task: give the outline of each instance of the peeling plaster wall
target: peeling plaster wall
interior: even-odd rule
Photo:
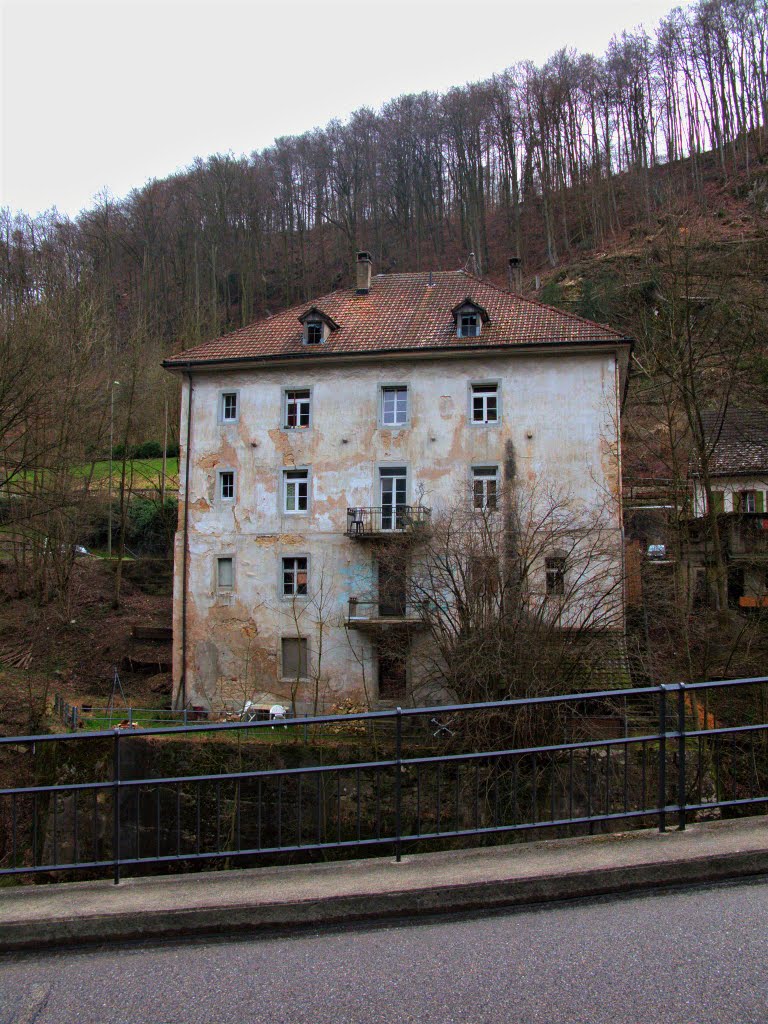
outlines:
[[[373,650],[367,634],[343,629],[349,597],[370,594],[376,570],[371,545],[346,538],[346,507],[379,505],[378,466],[388,464],[408,466],[408,501],[440,510],[470,496],[471,466],[498,464],[507,485],[513,468],[519,486],[549,482],[588,506],[612,499],[611,529],[615,530],[615,571],[620,574],[621,533],[616,355],[611,352],[532,355],[501,353],[473,357],[283,366],[195,374],[192,419],[192,462],[190,470],[187,635],[187,701],[215,706],[240,705],[256,690],[328,705],[341,694],[363,691],[375,702],[377,694]],[[280,679],[280,638],[301,635],[309,639],[310,662],[318,658],[318,619],[324,623],[322,677],[317,692]],[[281,598],[281,556],[308,555],[311,593],[324,583],[323,613],[304,602]],[[306,515],[282,513],[282,470],[291,467],[310,467],[310,510]],[[409,385],[409,425],[403,429],[379,427],[380,387],[389,384]],[[501,419],[495,426],[470,423],[470,383],[499,382]],[[174,593],[174,681],[177,690],[181,678],[183,527],[182,489]],[[311,389],[311,428],[282,430],[283,389]],[[216,559],[223,555],[235,558],[235,585],[230,595],[216,591]],[[239,419],[230,426],[219,422],[219,394],[230,390],[239,392]],[[217,473],[222,469],[236,472],[236,497],[231,504],[217,498]],[[185,380],[182,404],[182,461],[185,456],[188,384]]]

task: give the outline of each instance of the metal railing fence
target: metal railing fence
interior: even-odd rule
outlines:
[[[371,507],[347,507],[347,535],[354,537],[393,533],[406,533],[426,528],[430,523],[431,509],[423,506],[391,503],[393,504]]]
[[[292,719],[287,725],[268,722],[230,723],[0,738],[0,752],[9,747],[27,756],[33,784],[0,789],[0,835],[6,838],[0,858],[0,875],[109,870],[118,883],[123,872],[211,864],[217,865],[278,855],[391,848],[399,860],[403,847],[436,840],[454,843],[546,829],[584,831],[621,822],[683,827],[691,814],[753,811],[768,802],[768,676],[756,678],[567,694],[516,700]],[[200,762],[222,770],[149,774],[154,755],[183,741],[208,743]],[[263,757],[275,739],[292,741],[296,755],[268,768]],[[322,736],[347,735],[346,745],[322,747]],[[340,763],[327,763],[332,749],[350,752]],[[164,735],[175,739],[159,745],[150,741]],[[315,747],[301,743],[305,736],[318,738]],[[610,736],[591,735],[595,723]],[[314,749],[318,763],[305,763]]]
[[[208,713],[205,709],[188,707],[183,709],[157,708],[147,708],[139,706],[101,706],[86,704],[75,705],[70,703],[59,694],[55,694],[53,705],[55,716],[68,728],[74,731],[81,729],[94,729],[99,723],[103,729],[111,729],[124,724],[129,728],[150,728],[171,725],[182,727],[208,718]]]

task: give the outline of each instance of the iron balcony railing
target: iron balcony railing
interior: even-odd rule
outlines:
[[[0,789],[0,875],[110,871],[116,883],[126,872],[193,868],[207,862],[222,866],[278,856],[318,856],[321,851],[364,851],[390,846],[399,859],[402,849],[433,841],[456,843],[552,830],[565,835],[632,823],[684,829],[690,815],[753,813],[768,803],[768,721],[764,723],[768,677],[612,690],[463,705],[412,708],[296,719],[277,726],[271,722],[215,724],[0,738],[0,755],[16,758],[16,777],[25,784]],[[212,757],[199,741],[213,737],[219,771],[157,770],[179,765],[170,736],[184,743],[187,764],[195,748]],[[263,741],[301,742],[302,734],[309,738],[300,766],[269,768],[276,761]],[[327,742],[313,748],[310,740],[341,731],[354,739],[334,749],[350,753],[331,764]],[[227,741],[231,739],[233,771],[226,771]],[[163,734],[169,739],[159,744],[146,741]]]
[[[353,597],[349,599],[347,623],[350,627],[363,629],[380,625],[385,626],[396,624],[411,626],[420,626],[424,623],[420,608],[408,604],[405,599],[397,596],[381,596],[377,599],[371,599],[363,600]]]
[[[431,509],[417,505],[404,505],[386,505],[374,507],[351,507],[347,509],[347,535],[354,538],[363,538],[392,534],[417,534],[427,528],[430,522]]]

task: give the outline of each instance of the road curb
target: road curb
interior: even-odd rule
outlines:
[[[424,913],[434,915],[527,906],[563,900],[636,892],[648,889],[711,882],[768,874],[768,850],[725,853],[629,866],[563,872],[546,876],[525,876],[489,882],[460,883],[375,894],[363,893],[265,903],[251,902],[238,906],[181,907],[173,909],[105,913],[37,921],[0,921],[0,950],[7,952],[37,950],[55,946],[244,933],[264,933],[341,924],[372,922]]]

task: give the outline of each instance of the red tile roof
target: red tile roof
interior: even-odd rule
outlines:
[[[475,349],[536,344],[619,343],[629,340],[612,329],[507,292],[462,271],[374,275],[369,293],[360,295],[353,289],[339,290],[204,343],[165,360],[163,365],[173,369],[192,364],[299,357],[305,353],[311,357],[452,348]],[[488,312],[489,320],[477,338],[457,338],[452,309],[469,297]],[[302,327],[298,317],[314,306],[340,325],[322,345],[302,345]]]

